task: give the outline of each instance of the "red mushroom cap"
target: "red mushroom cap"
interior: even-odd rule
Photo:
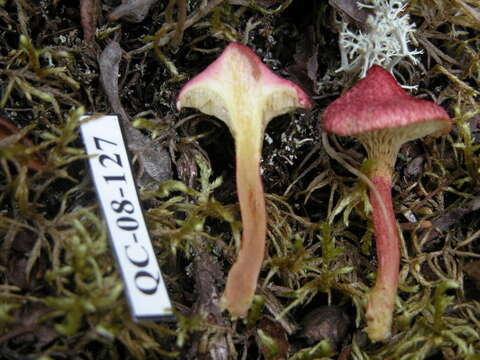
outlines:
[[[178,96],[176,103],[178,111],[184,107],[196,108],[205,113],[216,117],[227,123],[234,133],[237,126],[234,122],[239,120],[231,118],[234,114],[247,110],[251,113],[260,112],[264,127],[270,119],[298,108],[311,109],[312,104],[308,96],[298,85],[275,74],[265,65],[251,49],[244,45],[237,43],[230,43],[218,58],[203,71],[185,84]]]
[[[365,78],[361,79],[358,83],[329,105],[323,115],[323,128],[327,131],[343,136],[350,136],[378,130],[409,126],[408,134],[404,131],[401,141],[412,140],[442,130],[448,132],[451,126],[451,120],[445,110],[435,103],[413,97],[403,90],[391,74],[380,66],[375,65],[370,68]]]
[[[225,49],[220,56],[201,73],[186,83],[179,94],[177,100],[177,107],[181,107],[181,100],[184,93],[190,90],[190,88],[204,81],[208,81],[213,78],[221,77],[220,73],[225,65],[225,58],[229,57],[231,52],[238,52],[241,56],[251,62],[251,68],[256,70],[255,78],[261,78],[267,84],[274,86],[288,86],[295,90],[299,103],[299,107],[305,108],[307,109],[312,107],[312,104],[307,94],[297,85],[291,81],[282,78],[271,71],[258,57],[250,48],[240,43],[232,42]]]

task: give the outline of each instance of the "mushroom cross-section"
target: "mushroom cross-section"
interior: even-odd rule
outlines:
[[[295,84],[276,75],[246,46],[236,43],[230,43],[220,56],[201,73],[188,82],[181,90],[177,100],[177,108],[189,107],[197,109],[206,114],[215,116],[227,124],[235,140],[236,160],[236,180],[243,228],[241,249],[235,262],[229,272],[225,291],[221,301],[222,307],[228,309],[233,316],[245,317],[253,298],[265,251],[266,225],[266,215],[264,195],[260,172],[260,161],[265,127],[272,118],[299,108],[311,108],[311,103],[308,96]]]
[[[390,336],[395,297],[397,292],[400,257],[400,240],[395,218],[391,195],[393,169],[400,146],[404,143],[431,134],[447,133],[451,127],[451,120],[444,109],[432,102],[413,97],[404,91],[389,72],[374,64],[363,79],[327,107],[323,114],[323,130],[342,136],[355,136],[364,146],[372,163],[368,176],[375,189],[370,192],[370,196],[378,262],[378,268],[375,286],[369,295],[366,315],[368,336],[375,341],[384,340]]]

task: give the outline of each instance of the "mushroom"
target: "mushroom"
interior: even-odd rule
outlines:
[[[369,294],[366,315],[367,326],[366,330],[371,341],[382,341],[390,336],[395,299],[397,291],[400,261],[400,236],[396,223],[391,194],[393,169],[399,149],[403,143],[432,134],[448,133],[452,122],[445,110],[434,103],[411,96],[402,89],[391,74],[380,66],[374,65],[369,70],[366,76],[326,108],[323,115],[323,130],[342,136],[355,136],[367,150],[368,158],[372,163],[367,175],[370,188],[370,197],[378,263],[378,267],[375,285]]]
[[[220,56],[201,73],[189,81],[180,91],[177,101],[177,108],[189,107],[197,109],[206,114],[214,116],[225,122],[235,139],[237,192],[239,200],[243,228],[241,245],[238,257],[229,272],[225,290],[221,300],[221,306],[237,318],[246,316],[254,295],[265,251],[266,225],[265,201],[260,173],[260,161],[265,127],[272,118],[299,108],[311,108],[311,103],[308,96],[297,85],[274,74],[255,54],[250,48],[238,43],[230,43]]]

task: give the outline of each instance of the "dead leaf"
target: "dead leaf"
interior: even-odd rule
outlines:
[[[468,263],[464,266],[464,270],[473,281],[475,285],[479,290],[480,288],[480,261],[473,261]]]
[[[470,299],[477,300],[475,301],[480,301],[480,260],[476,260],[468,263],[463,266],[463,272],[468,276],[464,276],[464,286],[465,296]]]
[[[363,30],[367,30],[366,20],[372,11],[366,8],[361,8],[357,5],[358,1],[356,0],[329,0],[329,4],[345,16],[348,23],[354,22],[356,26],[357,26]]]
[[[0,339],[0,345],[10,341],[16,345],[27,346],[28,343],[33,345],[37,351],[58,337],[58,333],[53,328],[39,321],[41,317],[45,316],[49,310],[46,306],[40,303],[29,303],[22,308],[17,310],[14,315],[16,322],[10,325],[9,331],[4,334]]]
[[[9,251],[8,255],[6,276],[9,284],[13,285],[23,290],[32,291],[32,289],[42,286],[47,265],[47,261],[45,257],[41,257],[41,242],[37,239],[30,251],[24,252],[15,251],[13,246],[12,248],[13,251]],[[16,247],[25,248],[31,244],[27,243]],[[13,245],[18,242],[16,240]]]
[[[408,164],[405,170],[405,175],[415,178],[417,178],[423,173],[423,169],[424,165],[426,159],[424,155],[419,155],[412,159]]]
[[[350,318],[342,308],[338,306],[321,306],[309,312],[302,320],[303,329],[300,334],[300,336],[304,337],[310,345],[325,339],[329,339],[332,344],[338,347],[344,340],[348,333],[351,323]]]
[[[121,5],[115,8],[108,16],[108,21],[116,21],[123,18],[125,21],[133,23],[138,23],[142,21],[148,14],[150,7],[158,0],[123,0]]]
[[[296,63],[288,68],[289,72],[293,73],[302,87],[305,89],[312,89],[316,90],[318,73],[318,41],[316,41],[314,27],[310,27],[304,31],[304,35],[296,45],[293,57]]]
[[[446,232],[451,226],[459,222],[463,217],[472,212],[480,210],[480,196],[465,201],[460,205],[450,210],[445,212],[431,221],[431,227],[435,228],[432,230],[426,229],[423,231],[429,231],[428,237],[424,244],[424,247],[431,242],[436,239],[442,232]],[[418,236],[423,236],[422,233]]]
[[[462,219],[466,215],[472,212],[480,209],[480,197],[478,197],[471,199],[462,205],[455,208],[449,211],[438,217],[432,221],[433,226],[438,228],[443,231],[445,231],[452,225],[456,223]]]
[[[227,330],[227,324],[221,313],[219,305],[220,294],[219,285],[224,282],[225,275],[220,264],[210,251],[206,239],[199,238],[197,252],[193,259],[195,286],[195,291],[197,299],[193,307],[192,315],[201,315],[209,325],[206,330],[197,334],[193,341],[193,345],[188,355],[188,359],[203,360],[228,360],[233,358],[230,335],[226,332],[218,331],[223,328]]]
[[[34,233],[25,231],[18,231],[12,239],[11,248],[16,251],[23,254],[26,254],[32,250],[36,242],[37,238],[36,238]],[[4,248],[1,249],[4,250]]]
[[[140,186],[147,186],[154,180],[160,183],[172,178],[172,173],[170,156],[167,150],[160,144],[153,141],[131,125],[129,118],[121,103],[119,96],[119,86],[118,82],[119,66],[122,55],[122,50],[118,42],[112,41],[103,51],[100,56],[99,61],[102,85],[107,95],[110,104],[114,112],[119,114],[125,131],[129,149],[137,154],[139,158],[141,167],[140,177],[138,180]]]

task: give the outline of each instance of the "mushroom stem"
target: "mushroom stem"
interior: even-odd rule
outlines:
[[[393,319],[394,304],[398,285],[398,275],[400,259],[400,240],[394,212],[391,194],[392,184],[392,171],[399,146],[385,147],[390,150],[381,155],[375,152],[380,146],[373,146],[367,141],[361,141],[367,149],[369,159],[377,159],[375,165],[367,176],[349,164],[331,147],[326,132],[322,132],[322,143],[329,156],[339,162],[348,170],[364,181],[369,186],[369,197],[372,208],[372,213],[378,263],[378,268],[376,284],[369,294],[366,314],[367,326],[366,330],[371,340],[376,341],[384,340],[389,337],[391,324]]]
[[[246,316],[254,295],[265,252],[266,224],[266,215],[264,194],[260,171],[261,142],[250,137],[237,135],[236,144],[236,173],[237,189],[243,226],[241,247],[236,261],[230,270],[228,275],[225,292],[222,298],[221,307],[228,309],[233,316],[242,317]]]
[[[375,285],[368,297],[368,302],[366,316],[367,326],[366,330],[371,340],[376,341],[381,341],[389,338],[393,315],[395,299],[397,293],[400,258],[400,240],[393,207],[391,193],[392,184],[390,176],[372,175],[370,178],[380,196],[380,199],[370,191],[370,200],[372,207],[372,212],[374,231],[376,239],[376,248],[378,264],[377,276]],[[383,202],[383,206],[386,211],[382,211],[382,205],[379,200]]]
[[[242,317],[246,315],[254,296],[265,250],[266,224],[265,202],[259,168],[264,132],[269,121],[275,117],[298,108],[311,108],[312,104],[307,95],[297,85],[274,74],[256,55],[252,50],[242,44],[231,43],[218,58],[201,73],[187,83],[182,89],[177,100],[177,108],[188,107],[196,108],[208,115],[213,115],[227,124],[235,140],[236,154],[237,187],[243,227],[242,243],[237,259],[229,273],[225,292],[221,300],[221,307],[229,310],[233,316]]]

